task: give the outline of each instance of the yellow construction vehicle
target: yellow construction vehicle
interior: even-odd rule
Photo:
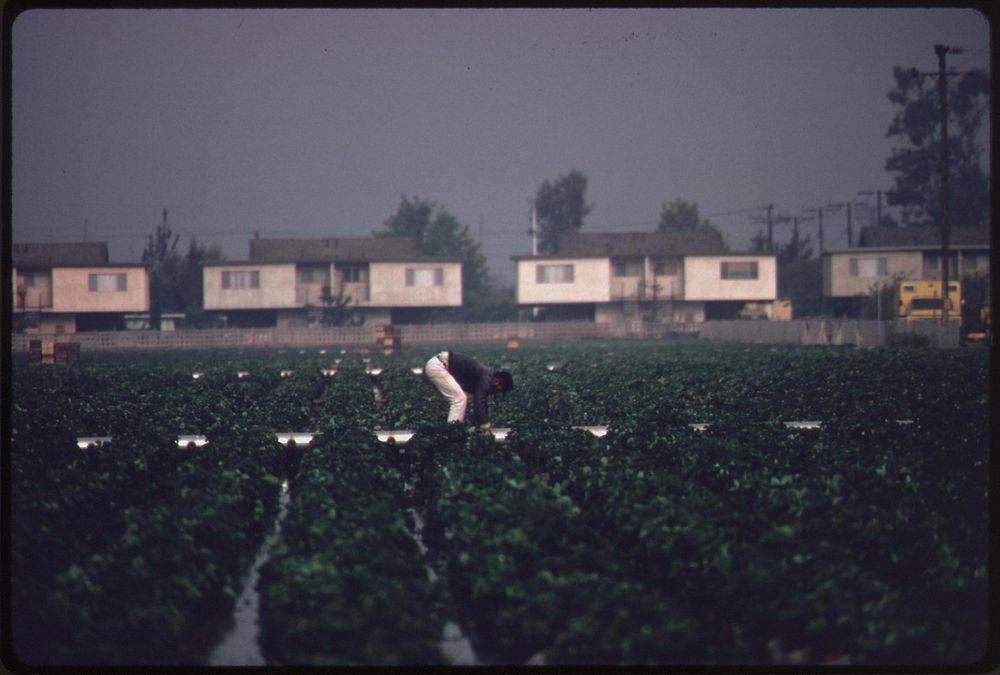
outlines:
[[[897,296],[898,304],[897,319],[903,321],[940,320],[946,307],[949,319],[961,320],[961,290],[960,283],[956,281],[949,281],[947,297],[942,297],[940,280],[903,280],[898,283],[897,290]]]
[[[963,317],[961,332],[961,339],[963,344],[970,345],[992,345],[991,313],[991,307],[988,305],[980,308],[968,318]]]

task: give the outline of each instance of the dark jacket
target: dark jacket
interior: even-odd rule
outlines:
[[[480,425],[489,423],[486,400],[491,388],[491,380],[495,371],[486,367],[473,357],[460,352],[449,351],[448,366],[448,371],[461,387],[465,391],[473,396],[473,408],[475,424]]]

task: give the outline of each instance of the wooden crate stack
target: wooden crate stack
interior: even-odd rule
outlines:
[[[58,343],[51,340],[39,340],[29,340],[28,361],[30,365],[65,365],[78,363],[80,354],[80,343]]]
[[[376,327],[376,344],[378,348],[387,353],[391,353],[392,351],[401,347],[401,340],[397,327],[390,325],[382,325]]]
[[[65,365],[78,363],[80,356],[80,343],[72,342],[66,343],[56,343],[54,351],[54,363],[58,365]]]

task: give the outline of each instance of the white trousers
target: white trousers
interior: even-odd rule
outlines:
[[[464,421],[468,398],[466,393],[455,379],[449,373],[445,364],[437,354],[426,362],[423,372],[450,404],[447,422]]]

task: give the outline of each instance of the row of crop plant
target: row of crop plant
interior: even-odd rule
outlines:
[[[426,572],[422,555],[415,540],[401,472],[396,469],[389,450],[367,431],[342,429],[335,439],[326,434],[305,451],[292,490],[292,504],[282,527],[282,538],[261,573],[261,648],[270,666],[423,666],[443,664],[440,646],[443,627],[442,597]]]
[[[411,351],[378,358],[378,378],[356,356],[345,357],[333,379],[322,375],[330,355],[267,354],[117,362],[15,372],[12,401],[12,579],[16,653],[43,663],[180,665],[196,663],[221,630],[239,582],[275,513],[281,479],[291,478],[291,501],[282,538],[262,581],[262,643],[273,664],[436,664],[443,620],[454,618],[471,637],[481,663],[616,664],[774,663],[774,646],[810,649],[809,662],[850,659],[853,663],[960,662],[985,641],[989,420],[983,361],[967,352],[734,348],[574,347],[511,351],[484,349],[478,357],[514,372],[516,391],[490,402],[495,424],[512,428],[506,443],[443,422],[446,405],[409,368],[422,365],[426,355]],[[403,424],[418,432],[407,445],[380,445],[373,431]],[[309,447],[282,448],[273,437],[278,430],[318,432]],[[114,443],[80,453],[72,438],[81,433],[109,433]],[[177,432],[206,433],[208,445],[183,453],[172,440]],[[409,508],[424,516],[427,556],[421,557]],[[787,429],[781,419],[823,418],[819,430]],[[603,439],[571,427],[589,422],[609,425]],[[702,420],[713,424],[703,433],[689,427]]]
[[[329,382],[319,374],[285,379],[259,354],[219,360],[125,359],[62,369],[19,368],[13,378],[11,429],[11,551],[12,657],[25,665],[199,665],[227,625],[240,582],[275,517],[281,481],[295,473],[297,453],[276,443],[274,430],[309,426]],[[201,433],[209,442],[196,448],[177,445],[176,437],[185,433]],[[111,441],[80,448],[76,440],[95,435]],[[242,368],[252,369],[249,377],[233,377]]]
[[[28,666],[50,665],[81,666],[198,665],[226,626],[241,579],[274,516],[284,460],[282,449],[269,437],[249,427],[219,423],[228,431],[214,435],[213,442],[193,452],[178,447],[171,436],[178,422],[160,415],[161,405],[182,418],[197,412],[177,399],[166,402],[157,387],[146,388],[119,378],[105,380],[104,374],[79,371],[79,382],[58,382],[54,373],[21,375],[15,391],[11,453],[10,575],[12,636],[9,645],[15,660]],[[112,434],[113,442],[80,450],[73,437],[91,423]],[[216,395],[197,399],[203,409],[220,411],[220,398]],[[53,401],[73,401],[60,415]],[[74,393],[74,398],[54,398],[64,391]]]
[[[665,422],[655,425],[647,420],[637,428],[614,428],[600,441],[575,432],[539,428],[512,435],[510,442],[534,472],[573,500],[585,518],[648,585],[696,610],[690,616],[701,621],[702,639],[682,662],[775,663],[776,653],[792,651],[808,663],[963,663],[981,658],[986,636],[988,482],[984,428],[959,441],[929,427],[849,422],[829,429],[792,433],[777,424],[714,428],[701,433]]]

